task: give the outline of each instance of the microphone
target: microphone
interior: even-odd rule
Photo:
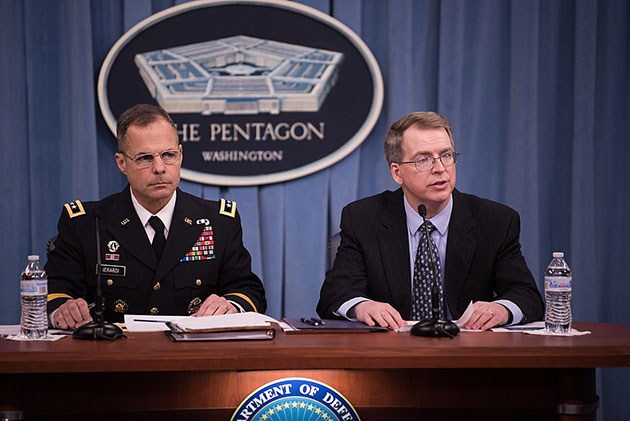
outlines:
[[[438,275],[435,263],[432,242],[430,239],[425,217],[427,213],[426,207],[423,203],[418,206],[418,213],[423,219],[424,224],[425,237],[429,250],[431,267],[433,274],[433,280],[431,288],[432,300],[432,318],[419,321],[411,329],[411,334],[419,336],[432,337],[445,337],[454,338],[460,331],[459,327],[451,321],[443,320],[439,318],[439,296]]]
[[[99,340],[115,340],[126,336],[123,333],[121,328],[113,324],[104,321],[103,313],[105,305],[105,300],[102,293],[101,278],[101,269],[102,265],[101,256],[100,239],[98,217],[96,214],[95,218],[96,230],[95,228],[96,237],[97,261],[96,270],[97,280],[94,313],[94,320],[75,329],[72,335],[74,339]]]

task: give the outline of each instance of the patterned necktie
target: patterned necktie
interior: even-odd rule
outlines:
[[[148,221],[149,223],[155,231],[155,235],[153,239],[152,246],[159,262],[165,243],[165,239],[164,232],[165,226],[159,217],[155,216],[151,216]]]
[[[434,276],[431,264],[431,259],[428,245],[424,233],[424,224],[422,224],[419,229],[421,236],[417,251],[414,267],[412,299],[412,320],[419,320],[430,319],[433,317],[432,308],[432,287]],[[436,228],[428,219],[426,222],[433,251],[435,264],[438,278],[435,280],[438,284],[439,298],[440,318],[444,319],[444,302],[440,260],[437,247],[430,235]]]

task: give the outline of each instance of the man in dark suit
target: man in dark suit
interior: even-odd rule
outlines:
[[[403,325],[404,320],[431,317],[422,311],[424,300],[430,302],[430,294],[422,284],[431,284],[432,271],[422,272],[422,249],[427,242],[420,228],[423,222],[417,211],[420,204],[425,205],[432,230],[430,236],[437,251],[436,263],[440,288],[440,309],[442,315],[454,319],[459,318],[472,300],[474,311],[465,327],[469,329],[487,329],[501,325],[539,320],[544,312],[542,299],[522,254],[519,241],[520,221],[517,212],[503,205],[455,190],[457,159],[459,155],[454,149],[450,124],[444,116],[430,112],[415,112],[407,115],[392,125],[385,142],[385,152],[392,176],[401,188],[393,192],[389,191],[354,202],[344,208],[341,220],[341,241],[333,267],[327,274],[322,288],[317,310],[321,317],[344,317],[395,329]]]
[[[129,187],[98,202],[73,202],[65,205],[58,226],[58,236],[44,266],[49,278],[48,309],[52,326],[66,329],[74,329],[92,320],[88,303],[94,299],[96,280],[97,247],[96,228],[99,224],[102,286],[106,302],[104,314],[107,321],[122,321],[124,313],[204,316],[249,311],[265,312],[266,302],[262,282],[251,270],[251,257],[242,242],[242,230],[235,203],[223,199],[219,202],[207,201],[178,190],[182,152],[175,125],[163,109],[150,105],[137,105],[124,112],[117,121],[117,137],[119,152],[115,155],[118,167],[127,176]]]

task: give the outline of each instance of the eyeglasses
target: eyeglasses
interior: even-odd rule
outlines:
[[[444,153],[437,157],[434,157],[426,155],[419,156],[415,161],[411,161],[399,162],[399,164],[415,164],[416,169],[421,172],[429,171],[434,167],[435,161],[439,159],[443,166],[446,167],[452,166],[456,164],[461,153],[453,151],[449,151]]]
[[[141,169],[143,168],[147,168],[153,165],[155,157],[159,156],[164,164],[169,165],[177,163],[179,159],[181,154],[179,150],[175,149],[170,149],[154,154],[147,153],[143,154],[140,154],[134,157],[129,156],[129,155],[122,151],[120,153],[134,162],[137,167]]]

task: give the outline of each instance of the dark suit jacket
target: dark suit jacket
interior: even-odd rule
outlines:
[[[541,319],[543,314],[543,301],[522,254],[519,241],[520,220],[517,212],[506,206],[455,190],[453,194],[453,207],[448,234],[445,267],[445,298],[454,320],[462,315],[470,301],[506,299],[517,304],[524,314],[524,322]],[[393,192],[389,191],[351,203],[343,209],[341,221],[341,241],[333,267],[327,274],[321,290],[317,311],[320,316],[328,318],[345,302],[355,297],[365,297],[378,301],[389,303],[398,310],[404,319],[409,319],[411,312],[411,285],[408,237],[402,189]]]
[[[96,255],[95,215],[99,215],[101,259],[104,265],[101,285],[106,299],[105,318],[109,321],[123,321],[123,313],[144,314],[186,315],[196,311],[204,300],[213,293],[238,303],[247,311],[265,312],[266,306],[264,289],[260,280],[251,270],[251,257],[242,242],[242,233],[239,215],[227,216],[219,213],[219,203],[201,199],[178,190],[174,213],[162,257],[159,263],[133,206],[128,186],[124,191],[110,196],[100,201],[82,203],[85,213],[71,218],[68,209],[63,209],[58,225],[58,235],[45,267],[49,280],[49,295],[48,312],[53,311],[70,298],[83,298],[90,302],[94,301],[96,282]],[[206,247],[206,260],[182,260],[193,248],[200,249]],[[203,231],[213,237],[209,244],[201,244],[198,240]]]

